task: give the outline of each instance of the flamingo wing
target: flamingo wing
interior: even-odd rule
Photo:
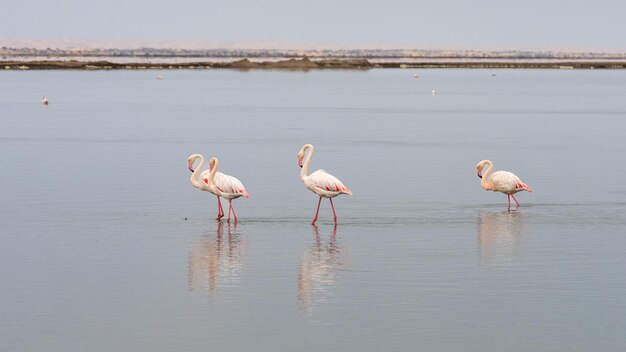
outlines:
[[[247,198],[250,198],[245,188],[240,180],[232,176],[217,172],[215,178],[215,184],[222,192],[227,193],[236,194],[240,194]]]
[[[223,193],[240,194],[249,199],[249,195],[245,189],[245,188],[240,180],[232,176],[227,175],[216,171],[214,183],[217,188]],[[210,175],[210,171],[206,170],[201,174],[201,178],[205,184],[208,184],[208,179]]]
[[[352,195],[352,193],[339,179],[323,170],[317,170],[309,175],[308,179],[310,183],[317,187],[327,191],[341,192]]]
[[[522,182],[520,178],[514,174],[510,172],[504,171],[497,171],[492,175],[490,180],[494,190],[502,192],[507,192],[524,190],[532,192],[529,186]]]

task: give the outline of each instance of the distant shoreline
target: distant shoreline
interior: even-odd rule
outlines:
[[[141,70],[145,69],[156,70],[181,69],[230,69],[247,70],[260,69],[293,70],[344,69],[360,70],[382,68],[430,69],[453,68],[490,69],[626,69],[626,61],[556,60],[518,61],[502,59],[489,61],[442,61],[406,62],[400,61],[378,62],[371,62],[363,58],[341,59],[310,59],[306,57],[299,59],[290,59],[279,61],[252,61],[247,58],[234,61],[213,62],[209,61],[187,62],[166,61],[157,63],[151,62],[120,62],[98,61],[56,60],[31,60],[27,61],[13,60],[0,60],[0,71],[5,70]]]

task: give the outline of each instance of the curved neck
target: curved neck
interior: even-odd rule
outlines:
[[[308,170],[312,157],[314,153],[314,147],[311,145],[307,145],[305,152],[307,148],[308,149],[308,153],[305,158],[301,172],[300,176],[302,180],[303,179],[307,176]]]
[[[207,185],[210,187],[214,186],[215,176],[217,172],[219,164],[219,160],[217,158],[213,157],[210,161],[209,163],[210,167],[210,173],[208,178]],[[211,161],[213,161],[213,165],[211,167]]]
[[[198,166],[193,172],[190,179],[192,184],[194,187],[202,189],[203,187],[202,182],[199,181],[198,178],[205,161],[204,157],[201,155],[199,156],[200,162]]]
[[[481,180],[481,186],[485,189],[491,189],[491,185],[489,181],[490,174],[492,170],[493,166],[493,165],[491,161],[487,161],[486,163],[488,167],[487,168],[483,174],[483,176]]]

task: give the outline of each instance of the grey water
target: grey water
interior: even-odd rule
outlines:
[[[626,71],[588,70],[383,70],[310,72],[212,70],[79,72],[75,71],[0,71],[0,351],[496,351],[620,351],[626,349],[626,162]],[[220,171],[239,177],[252,197],[233,201],[239,223],[216,222],[216,197],[191,187],[186,157],[194,153],[220,158]],[[318,199],[301,184],[296,154],[305,142],[317,147],[310,170],[325,169],[343,181],[355,195],[334,198],[340,225],[334,227],[329,202],[324,200],[317,226],[310,225]],[[481,190],[475,163],[491,159],[496,169],[514,172],[535,191],[516,194],[523,207],[507,210],[506,195]],[[51,102],[47,108],[38,104],[44,93]]]

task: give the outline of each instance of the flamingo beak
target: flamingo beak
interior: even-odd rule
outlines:
[[[477,173],[478,177],[482,179],[482,175],[481,172],[482,170],[481,169],[477,169]]]
[[[301,167],[302,169],[303,165],[303,160],[304,159],[300,158],[298,160],[299,167]]]
[[[191,172],[194,172],[193,167],[193,163],[191,162],[189,162],[188,167]]]

